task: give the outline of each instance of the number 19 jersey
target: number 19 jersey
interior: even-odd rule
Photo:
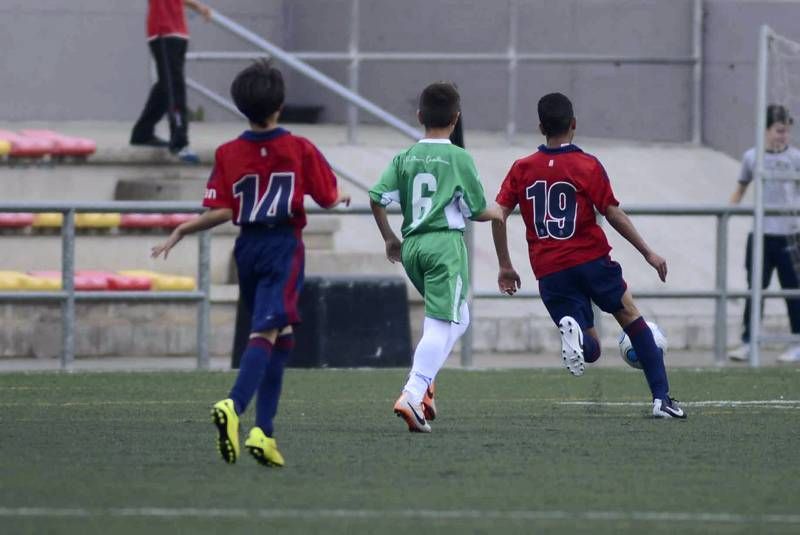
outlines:
[[[465,150],[452,144],[446,139],[424,139],[394,158],[377,183],[369,192],[372,200],[385,206],[393,202],[399,203],[403,214],[402,238],[431,232],[453,230],[463,231],[465,226],[464,217],[471,218],[486,210],[486,199],[473,159]]]
[[[537,279],[606,256],[611,249],[604,232],[596,222],[595,207],[603,216],[610,205],[620,205],[613,193],[608,177],[601,163],[594,157],[585,153],[575,145],[569,144],[556,149],[540,146],[537,152],[514,163],[508,173],[496,198],[497,203],[511,210],[518,204],[527,230],[526,234],[531,265]]]

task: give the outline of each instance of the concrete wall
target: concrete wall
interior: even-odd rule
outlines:
[[[95,119],[133,121],[141,110],[149,87],[148,70],[149,58],[144,37],[145,1],[115,0],[3,0],[0,4],[0,49],[5,52],[0,58],[0,121]],[[559,89],[574,98],[582,134],[641,140],[685,141],[691,138],[692,77],[689,66],[609,65],[566,65],[523,63],[519,68],[517,128],[530,132],[536,127],[535,101],[542,93]],[[684,56],[691,55],[692,0],[520,0],[518,50],[529,52],[580,52],[635,55]],[[800,2],[783,0],[705,0],[705,29],[704,142],[736,157],[753,142],[756,36],[762,22],[799,41]],[[362,0],[359,45],[365,51],[503,52],[508,48],[509,0]],[[466,124],[469,128],[504,129],[507,116],[507,70],[504,64],[467,62],[451,64],[365,62],[361,71],[361,93],[409,122],[414,121],[415,100],[421,86],[434,79],[453,79],[462,90]],[[345,51],[349,46],[350,0],[208,0],[218,10],[290,50]],[[324,120],[337,122],[345,119],[344,103],[309,81],[288,73],[290,103],[325,105]],[[247,45],[193,15],[190,19],[193,50],[246,50]],[[225,94],[233,74],[244,64],[190,64],[187,69],[191,76]],[[216,108],[202,97],[190,93],[190,107],[204,107],[208,120],[230,119],[228,113]],[[316,65],[339,81],[346,82],[346,64],[326,62]]]
[[[570,65],[520,63],[516,122],[520,131],[532,131],[537,125],[535,103],[543,93],[559,90],[573,97],[584,135],[675,141],[688,139],[690,126],[691,70],[686,66]],[[691,0],[522,0],[519,4],[517,49],[521,52],[600,53],[626,55],[690,56],[692,5]],[[364,51],[441,52],[505,52],[509,46],[509,2],[505,0],[440,0],[433,2],[425,0],[362,0],[359,48]],[[445,63],[417,62],[364,62],[361,72],[361,93],[409,122],[415,121],[416,99],[422,87],[433,80],[450,79],[459,84],[467,127],[504,130],[508,115],[508,63],[471,62]],[[348,50],[349,0],[300,0],[287,4],[288,24],[287,45],[296,50]],[[337,98],[317,90],[313,83],[292,78],[292,91],[304,100],[323,103],[327,108],[326,120],[343,121],[345,109]],[[324,71],[346,84],[346,64],[324,63]],[[326,32],[320,32],[315,20],[325,20]]]

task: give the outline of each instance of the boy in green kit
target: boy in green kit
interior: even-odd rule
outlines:
[[[500,215],[495,208],[487,209],[485,195],[472,158],[466,151],[452,144],[449,139],[460,114],[460,97],[454,85],[447,82],[437,82],[425,88],[419,98],[418,119],[425,128],[425,138],[395,157],[378,182],[369,192],[373,214],[386,246],[387,258],[392,262],[401,261],[408,276],[425,301],[425,317],[422,337],[415,350],[413,365],[406,384],[394,407],[395,414],[405,420],[410,432],[431,432],[428,422],[437,416],[433,397],[433,384],[436,376],[459,337],[466,331],[469,323],[467,300],[469,277],[466,247],[463,238],[466,217],[474,221],[500,220]],[[402,243],[389,225],[385,207],[393,202],[399,203],[403,214]]]

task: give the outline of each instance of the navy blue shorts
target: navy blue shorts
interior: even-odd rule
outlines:
[[[622,276],[621,266],[607,256],[602,258],[582,264],[545,276],[539,280],[539,291],[544,304],[556,325],[563,316],[572,316],[584,330],[594,326],[594,319],[591,305],[593,301],[603,312],[614,313],[623,308],[622,297],[628,287]]]
[[[289,325],[299,323],[298,301],[304,280],[304,247],[299,230],[292,227],[271,228],[255,226],[243,226],[235,245],[234,252],[238,272],[240,297],[252,313],[251,332],[260,332],[273,329],[280,329]]]

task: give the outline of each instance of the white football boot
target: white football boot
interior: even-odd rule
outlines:
[[[559,322],[559,330],[561,335],[562,347],[562,359],[565,366],[570,373],[575,376],[581,376],[584,372],[585,363],[583,349],[583,332],[576,320],[569,316],[564,316]]]

